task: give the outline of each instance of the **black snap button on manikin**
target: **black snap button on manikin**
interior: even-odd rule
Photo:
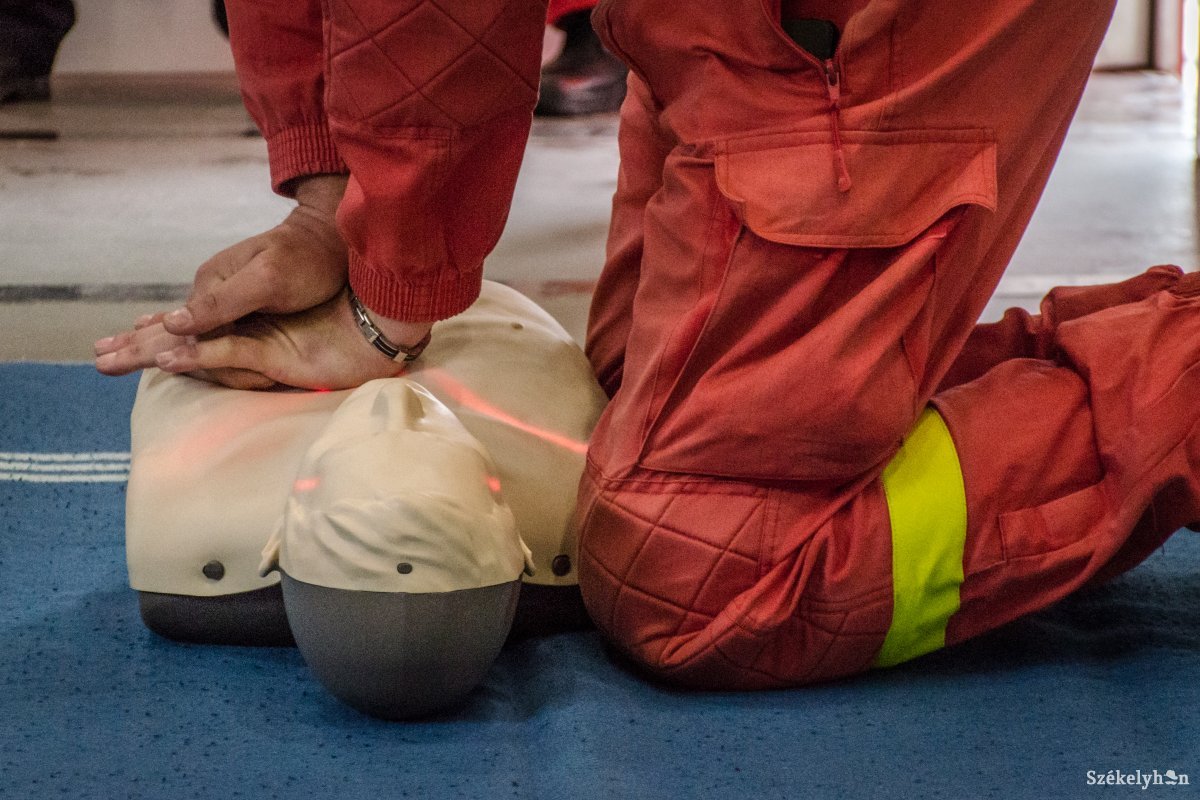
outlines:
[[[572,570],[572,565],[570,557],[564,554],[556,556],[552,561],[551,566],[552,571],[555,576],[562,577],[568,574]]]
[[[397,569],[398,573],[403,574],[410,574],[413,570],[413,564],[406,562],[402,562],[398,564]]]
[[[213,560],[204,565],[202,572],[206,578],[215,581],[219,581],[224,577],[225,569],[222,563],[217,560]]]

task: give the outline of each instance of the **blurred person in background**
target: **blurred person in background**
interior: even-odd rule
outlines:
[[[618,111],[625,96],[627,68],[605,48],[591,25],[590,16],[598,0],[551,0],[548,7],[547,24],[557,28],[565,35],[561,52],[542,68],[540,94],[535,113],[544,116],[569,116]]]
[[[0,0],[0,103],[49,100],[50,94],[50,75],[59,47],[76,20],[74,5],[70,0]]]

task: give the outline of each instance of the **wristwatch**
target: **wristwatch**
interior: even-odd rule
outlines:
[[[419,357],[431,340],[431,330],[420,341],[411,346],[398,345],[390,341],[371,319],[366,309],[353,291],[349,289],[348,297],[352,313],[359,329],[368,342],[390,359],[400,362],[410,362]]]

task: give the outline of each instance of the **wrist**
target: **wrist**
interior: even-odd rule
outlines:
[[[371,319],[389,341],[407,347],[415,346],[419,342],[429,333],[432,327],[432,323],[418,323],[406,322],[382,317],[368,310],[369,315]]]
[[[348,175],[340,174],[307,175],[293,181],[293,194],[299,205],[332,216],[336,211],[344,194],[348,180]]]
[[[367,341],[378,350],[394,360],[401,361],[409,361],[417,358],[428,343],[432,322],[411,322],[384,317],[368,310],[350,289],[348,293],[348,301],[357,326]]]

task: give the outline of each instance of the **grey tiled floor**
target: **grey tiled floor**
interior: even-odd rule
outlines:
[[[244,135],[249,125],[230,77],[215,78],[132,81],[107,79],[60,81],[53,103],[0,106],[0,360],[89,360],[92,340],[126,326],[140,313],[165,307],[180,296],[198,264],[216,250],[270,226],[286,212],[287,204],[267,188],[265,147],[261,139]],[[1200,266],[1194,143],[1185,130],[1181,88],[1173,77],[1150,74],[1095,75],[1036,217],[985,319],[1010,305],[1031,306],[1053,284],[1115,280],[1155,263],[1172,262],[1191,268]],[[508,229],[487,265],[487,276],[515,285],[547,307],[575,336],[582,337],[591,288],[601,266],[609,205],[616,178],[615,115],[535,122]],[[55,131],[57,139],[3,138],[20,131]]]

